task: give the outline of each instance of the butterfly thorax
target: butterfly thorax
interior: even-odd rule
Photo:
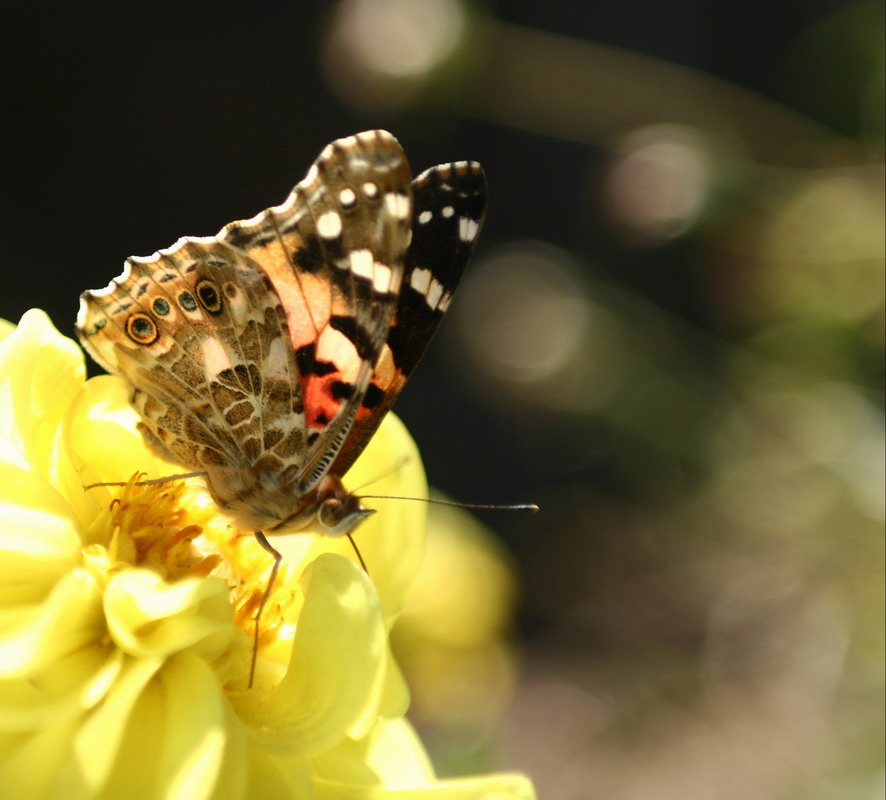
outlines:
[[[225,515],[229,516],[237,527],[245,531],[261,531],[268,535],[279,535],[302,532],[309,532],[332,536],[347,535],[374,511],[363,507],[359,498],[349,492],[335,475],[325,475],[315,487],[307,491],[297,486],[287,486],[276,483],[274,476],[265,476],[263,480],[254,475],[233,476],[230,470],[223,470],[223,474],[210,471],[207,475],[207,487],[216,504]]]

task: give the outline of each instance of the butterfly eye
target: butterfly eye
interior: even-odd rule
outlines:
[[[163,298],[156,298],[152,304],[152,309],[157,316],[167,316],[170,312],[170,306],[167,300]]]
[[[222,307],[222,303],[220,295],[214,282],[207,279],[199,281],[196,287],[197,294],[202,304],[207,311],[212,314],[220,314]]]
[[[343,503],[336,498],[327,498],[322,503],[318,511],[318,519],[324,527],[330,530],[335,530],[341,523],[345,515],[346,511]]]
[[[152,345],[159,337],[159,332],[157,327],[153,320],[145,314],[133,314],[127,321],[127,332],[130,338],[135,342],[142,345]]]

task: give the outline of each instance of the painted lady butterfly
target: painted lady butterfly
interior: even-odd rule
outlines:
[[[341,480],[376,430],[418,362],[448,306],[473,249],[486,212],[486,181],[480,164],[465,161],[432,167],[413,180],[402,146],[386,131],[370,131],[330,143],[284,202],[248,220],[229,223],[214,237],[187,237],[149,257],[126,259],[124,272],[104,289],[83,293],[76,328],[81,343],[99,364],[132,384],[131,402],[141,416],[140,431],[160,455],[202,475],[217,506],[243,530],[251,530],[275,561],[269,584],[273,583],[281,556],[264,537],[307,530],[330,535],[348,535],[371,512],[343,487]]]

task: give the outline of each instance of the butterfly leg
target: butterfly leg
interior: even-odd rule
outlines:
[[[259,644],[260,622],[264,608],[274,585],[282,559],[282,554],[273,547],[261,531],[255,531],[254,536],[263,549],[274,557],[274,564],[265,590],[262,596],[255,618],[255,625],[254,642],[250,670],[248,688],[252,687],[255,673],[258,648]]]
[[[349,541],[365,573],[368,575],[369,573],[368,569],[360,552],[350,532],[346,534]]]

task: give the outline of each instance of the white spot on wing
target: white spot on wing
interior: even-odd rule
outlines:
[[[207,373],[214,376],[226,369],[230,369],[232,365],[228,354],[221,342],[217,338],[209,337],[202,341],[200,347],[204,366]]]
[[[422,294],[426,294],[430,285],[431,279],[431,272],[427,269],[416,269],[411,273],[410,284],[413,289]]]
[[[429,222],[433,217],[433,213],[429,210],[425,210],[420,213],[418,217],[418,222],[421,224],[425,224]]]
[[[443,218],[451,218],[454,214],[454,208],[448,204],[447,206],[443,207],[441,211]]]
[[[373,288],[380,293],[385,293],[389,291],[392,273],[390,268],[376,261],[375,266],[375,271],[373,279]]]
[[[388,266],[374,260],[372,253],[367,249],[360,249],[352,252],[349,257],[350,269],[356,276],[370,280],[374,290],[380,293],[388,292],[391,284],[392,272]]]
[[[341,190],[339,197],[341,204],[346,207],[352,206],[356,201],[356,195],[353,190],[349,188],[346,188]]]
[[[472,242],[477,235],[479,228],[479,223],[476,221],[468,217],[461,217],[459,220],[459,238],[464,242]]]
[[[135,262],[139,260],[133,257],[124,261],[124,269],[120,276],[114,279],[105,287],[98,289],[88,291],[89,298],[100,298],[111,294],[117,290],[118,286],[127,282],[131,276],[131,261]],[[144,263],[151,259],[143,259]]]
[[[366,249],[359,249],[351,252],[350,257],[350,269],[356,276],[371,279],[373,278],[373,256],[370,250]]]
[[[148,263],[156,260],[162,256],[173,256],[180,250],[189,244],[204,245],[208,246],[219,243],[217,237],[213,236],[196,236],[192,237],[181,237],[172,245],[168,248],[162,248],[148,257],[131,257],[131,261],[142,263]]]
[[[341,218],[337,211],[327,211],[318,218],[317,223],[317,230],[321,237],[328,239],[336,238],[340,235],[342,228]]]
[[[431,308],[437,308],[439,302],[444,293],[444,288],[442,284],[435,279],[433,279],[429,290],[427,293],[427,301]]]
[[[410,203],[407,195],[393,192],[385,194],[385,204],[388,211],[395,219],[404,219],[408,216]]]
[[[362,190],[365,196],[371,199],[376,197],[378,193],[378,186],[374,182],[368,181],[363,183]]]

